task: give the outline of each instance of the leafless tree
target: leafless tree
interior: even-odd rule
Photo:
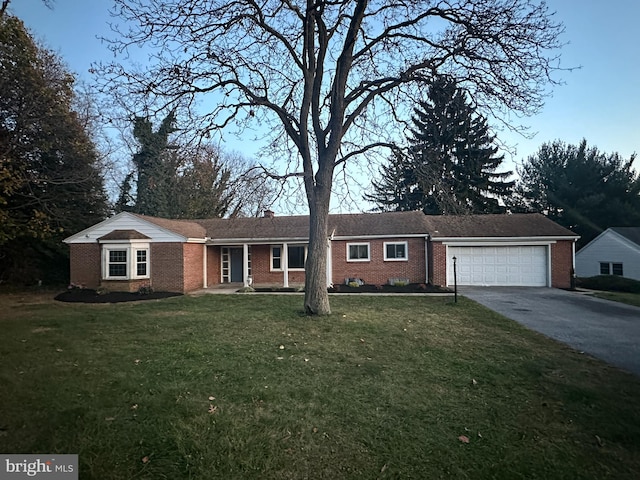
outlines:
[[[310,315],[331,313],[326,288],[327,222],[334,177],[345,163],[392,144],[393,124],[401,117],[403,106],[414,104],[420,89],[437,74],[447,73],[468,92],[478,110],[490,117],[508,119],[507,113],[530,114],[540,109],[558,67],[559,37],[563,29],[543,3],[533,0],[170,0],[115,0],[114,13],[125,27],[113,26],[117,36],[110,44],[116,54],[125,55],[140,45],[149,49],[149,63],[138,67],[115,63],[96,67],[105,89],[116,95],[141,95],[158,108],[189,108],[197,115],[201,135],[233,125],[241,127],[258,123],[268,126],[272,152],[282,153],[289,162],[282,172],[273,174],[282,178],[296,177],[304,183],[310,216],[309,252],[306,267],[305,309]],[[207,98],[207,105],[197,101]]]

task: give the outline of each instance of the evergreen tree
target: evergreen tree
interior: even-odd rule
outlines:
[[[513,172],[496,172],[505,157],[496,155],[498,150],[494,144],[495,136],[491,135],[485,118],[475,113],[462,90],[448,77],[442,76],[437,78],[429,88],[427,101],[419,101],[419,107],[414,109],[407,153],[396,153],[389,161],[389,165],[381,174],[381,180],[373,183],[374,194],[364,196],[382,209],[409,210],[422,210],[427,214],[497,213],[505,212],[505,208],[499,204],[498,199],[509,195],[514,183],[506,180]]]
[[[640,226],[640,177],[632,168],[635,156],[625,161],[618,153],[608,154],[602,153],[595,147],[588,147],[585,139],[579,145],[570,145],[559,141],[543,144],[535,155],[530,156],[519,171],[520,176],[513,199],[508,203],[512,211],[539,212],[580,235],[578,246],[583,246],[608,227],[617,226]]]

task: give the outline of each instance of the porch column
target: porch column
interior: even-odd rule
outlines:
[[[288,244],[283,242],[281,258],[284,278],[283,281],[283,285],[284,289],[289,287],[288,274]]]
[[[203,288],[207,288],[208,284],[207,269],[207,258],[208,248],[206,242],[203,247],[204,247],[203,260]]]
[[[247,243],[243,244],[243,283],[245,287],[249,287],[249,247]]]

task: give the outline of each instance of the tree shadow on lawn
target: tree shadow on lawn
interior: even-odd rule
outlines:
[[[63,302],[80,303],[115,303],[150,300],[161,299],[182,295],[181,293],[169,292],[151,292],[147,293],[115,292],[98,293],[95,289],[72,289],[54,296],[55,300]]]

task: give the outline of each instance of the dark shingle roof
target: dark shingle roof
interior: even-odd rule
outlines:
[[[615,232],[631,241],[640,246],[640,227],[611,227],[610,229]]]
[[[446,237],[577,237],[574,233],[540,214],[490,214],[485,215],[439,216],[425,216],[427,229],[433,238]]]
[[[328,233],[339,237],[425,235],[429,234],[434,238],[459,237],[577,237],[574,233],[539,214],[440,216],[428,216],[419,211],[352,214],[333,214],[328,217]],[[207,237],[217,240],[306,239],[309,235],[309,216],[287,216],[189,220],[173,220],[141,215],[136,215],[161,227],[189,238],[202,238]]]
[[[151,238],[135,230],[113,230],[113,231],[97,239],[100,240],[121,240],[144,239],[149,239]]]
[[[206,235],[206,229],[193,220],[186,220],[168,219],[138,214],[133,214],[142,219],[148,221],[160,227],[188,238],[204,238]]]

